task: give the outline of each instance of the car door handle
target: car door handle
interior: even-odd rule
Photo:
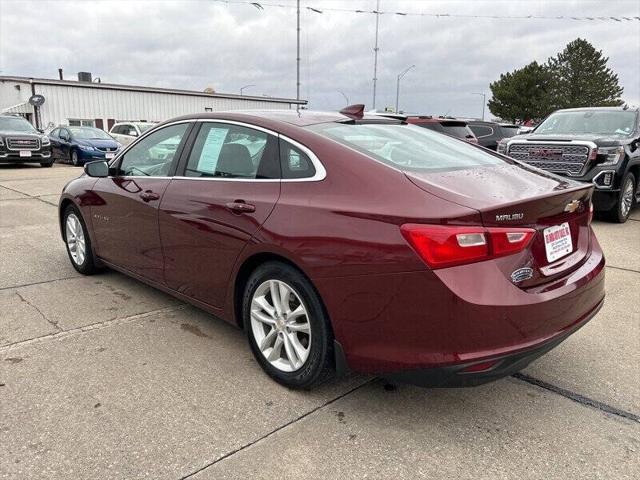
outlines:
[[[256,209],[254,205],[248,204],[246,202],[239,200],[227,203],[226,204],[226,208],[237,214],[246,213],[253,213]]]
[[[142,198],[143,201],[148,202],[152,200],[158,200],[160,197],[160,195],[150,190],[148,190],[139,194],[140,198]]]

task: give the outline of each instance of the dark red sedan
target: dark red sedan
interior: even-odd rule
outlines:
[[[289,387],[311,387],[335,373],[353,370],[426,386],[475,385],[513,373],[561,342],[595,315],[604,299],[604,256],[590,226],[592,186],[546,173],[460,140],[395,119],[363,116],[361,107],[335,113],[276,111],[193,115],[170,120],[150,130],[110,161],[87,163],[84,175],[65,186],[60,203],[61,232],[74,268],[87,275],[106,265],[191,303],[245,329],[257,361],[272,378]]]

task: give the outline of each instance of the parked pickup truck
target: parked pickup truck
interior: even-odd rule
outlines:
[[[27,120],[21,117],[10,115],[0,115],[0,163],[39,163],[44,167],[51,167],[53,163],[49,138],[36,130]]]
[[[602,212],[609,220],[622,223],[628,219],[632,206],[640,201],[640,109],[624,107],[596,107],[559,110],[549,115],[533,132],[502,140],[498,145],[498,151],[526,164],[581,181],[594,183],[595,188],[593,199],[594,209]]]

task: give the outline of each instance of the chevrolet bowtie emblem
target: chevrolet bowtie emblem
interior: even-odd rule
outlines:
[[[572,213],[579,209],[582,203],[578,200],[574,200],[570,202],[565,206],[564,211],[567,212]]]

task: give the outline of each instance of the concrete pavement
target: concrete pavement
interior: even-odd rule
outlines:
[[[594,226],[607,257],[607,304],[594,320],[518,376],[473,389],[427,390],[401,385],[392,388],[376,378],[354,376],[330,383],[312,392],[291,392],[267,379],[252,357],[243,334],[222,321],[113,271],[83,278],[70,267],[57,227],[56,197],[63,185],[81,170],[60,165],[53,168],[0,166],[0,479],[86,479],[353,478],[551,478],[620,479],[640,477],[640,267],[640,208],[625,226],[596,222]]]

